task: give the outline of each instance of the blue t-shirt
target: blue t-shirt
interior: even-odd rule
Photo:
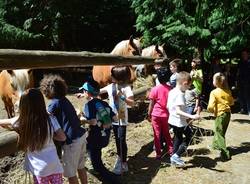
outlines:
[[[88,144],[88,148],[101,148],[107,146],[107,145],[109,141],[110,132],[110,128],[104,130],[106,134],[106,136],[102,136],[101,130],[102,131],[103,131],[103,127],[102,126],[94,125],[90,125],[89,128],[89,133],[87,139]],[[110,114],[110,118],[112,119],[115,114],[112,110],[108,103],[97,98],[93,98],[93,99],[86,103],[84,107],[83,106],[83,111],[87,119],[87,120],[96,119],[97,119],[98,122],[96,105],[98,103],[101,103]]]
[[[85,132],[85,129],[81,127],[80,122],[80,121],[73,106],[69,100],[65,97],[59,99],[55,99],[57,98],[51,100],[50,104],[48,106],[48,112],[54,115],[57,119],[61,127],[66,135],[67,139],[66,140],[66,144],[71,144],[73,140],[74,140],[81,137]]]

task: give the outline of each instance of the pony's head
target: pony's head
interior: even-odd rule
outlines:
[[[18,110],[19,102],[21,96],[25,90],[33,86],[33,74],[32,70],[24,69],[21,69],[17,70],[7,70],[7,71],[10,75],[10,84],[13,89],[14,93],[15,92],[12,98],[13,98],[12,101],[14,105],[14,110],[16,111]]]
[[[142,56],[150,57],[155,58],[162,58],[160,57],[166,58],[167,56],[166,52],[164,50],[163,45],[159,46],[160,45],[153,45],[151,46],[150,46],[142,50]]]
[[[124,40],[118,43],[112,51],[111,54],[115,55],[128,56],[134,56],[139,55],[140,57],[141,53],[142,49],[141,50],[141,45],[140,40],[142,39],[134,39],[132,38],[134,37],[130,36],[129,40]]]

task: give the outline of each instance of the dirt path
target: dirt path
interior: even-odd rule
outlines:
[[[190,146],[189,146],[187,155],[182,158],[186,161],[186,165],[182,170],[169,165],[169,158],[167,155],[160,161],[154,159],[154,153],[152,149],[153,145],[153,137],[151,124],[146,120],[136,123],[131,122],[128,128],[127,140],[129,153],[128,154],[129,172],[122,177],[123,183],[130,184],[164,184],[168,183],[175,184],[209,184],[213,183],[220,184],[246,184],[250,183],[250,120],[249,116],[236,114],[233,113],[226,137],[227,145],[230,149],[232,156],[232,160],[226,162],[222,162],[216,159],[217,153],[209,150],[207,145],[210,145],[212,138],[213,121],[207,113],[201,113],[204,118],[201,122],[194,122],[194,125],[200,127],[196,134],[201,133],[195,139],[195,144]],[[115,146],[113,137],[111,137],[111,141],[108,147],[103,150],[103,159],[107,167],[111,169],[115,161],[116,155]],[[89,183],[93,184],[97,184],[101,183],[98,179],[88,172]],[[69,96],[70,100],[74,103],[75,107],[80,108],[82,103],[71,96]],[[140,115],[145,111],[145,107],[132,115],[135,118]],[[13,176],[14,170],[10,170],[8,173],[4,173],[4,177]],[[4,114],[0,104],[0,117],[3,118]],[[90,168],[90,164],[87,160],[86,168]],[[0,176],[3,171],[0,170]],[[0,162],[1,164],[5,162]]]

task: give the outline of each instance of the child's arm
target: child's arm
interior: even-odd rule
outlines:
[[[124,99],[124,101],[128,104],[126,105],[133,106],[134,104],[134,98],[135,97],[131,96]]]
[[[151,116],[155,102],[154,100],[150,99],[150,100],[148,108],[148,120],[151,121]]]
[[[183,116],[187,118],[194,119],[198,119],[201,117],[197,114],[193,115],[187,113],[183,111],[182,111],[180,106],[176,106],[176,113],[179,115]]]
[[[215,112],[216,103],[216,99],[213,93],[211,91],[208,104],[207,109],[209,112],[217,114]]]
[[[0,119],[0,126],[7,128],[10,126],[11,126],[17,121],[18,117],[12,117],[14,118],[6,119]]]
[[[55,132],[54,133],[53,139],[58,141],[62,141],[62,142],[66,140],[66,136],[63,130],[61,128],[59,129]]]

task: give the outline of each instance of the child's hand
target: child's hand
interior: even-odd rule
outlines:
[[[151,115],[149,113],[146,118],[150,123],[151,121]]]
[[[192,119],[197,120],[201,118],[199,114],[194,114],[196,115],[192,115]]]
[[[84,97],[84,94],[80,93],[76,93],[75,95],[77,98],[81,98]]]

